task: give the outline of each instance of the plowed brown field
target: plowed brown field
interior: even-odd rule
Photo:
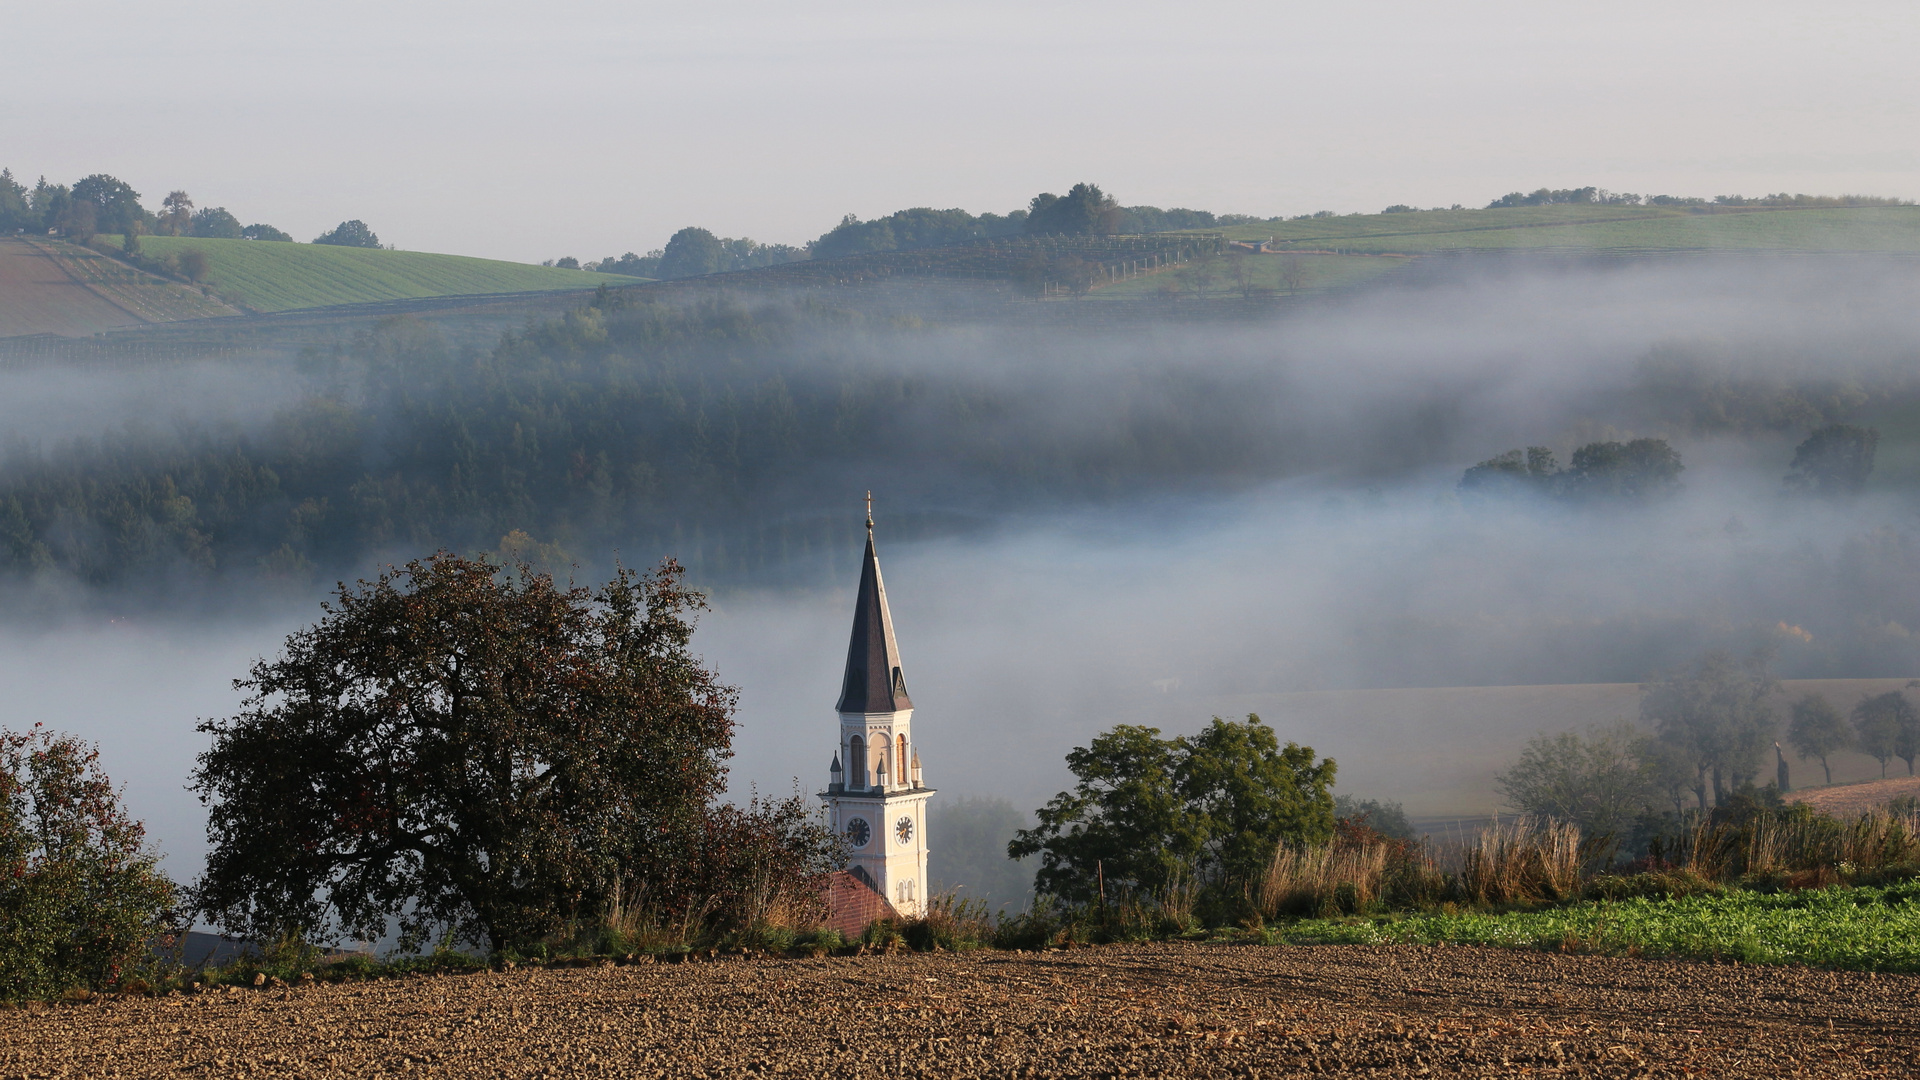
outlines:
[[[104,298],[68,274],[52,257],[25,241],[0,238],[0,337],[47,333],[71,336],[91,334],[113,329],[144,325],[146,321]]]
[[[1153,1076],[1818,1077],[1912,1076],[1920,1067],[1920,1029],[1911,1020],[1920,978],[1570,956],[1465,948],[1262,947],[1161,944],[1037,954],[926,954],[814,960],[726,958],[704,963],[505,973],[212,994],[0,1013],[0,1076],[505,1076],[874,1077]]]

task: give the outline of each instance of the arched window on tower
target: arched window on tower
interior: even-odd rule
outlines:
[[[910,786],[911,779],[908,769],[907,739],[902,733],[897,738],[897,753],[896,760],[901,771],[896,777],[896,783],[902,787]]]
[[[847,759],[849,767],[848,786],[857,790],[868,788],[868,767],[865,743],[861,736],[856,735],[852,738]]]

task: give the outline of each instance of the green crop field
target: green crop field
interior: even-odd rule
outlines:
[[[1456,250],[1540,249],[1639,252],[1719,250],[1734,251],[1920,253],[1920,207],[1794,208],[1742,208],[1704,212],[1658,207],[1546,206],[1488,210],[1434,211],[1324,218],[1234,226],[1221,230],[1234,240],[1262,240],[1272,236],[1289,248],[1345,252],[1417,254]]]
[[[641,279],[463,256],[278,242],[170,237],[142,237],[142,254],[162,259],[196,249],[208,259],[208,282],[220,296],[256,311],[269,312],[386,300],[493,293],[594,288],[637,284]]]
[[[1885,887],[1842,887],[1779,893],[1735,891],[1678,898],[1579,903],[1563,908],[1529,912],[1436,914],[1370,921],[1348,919],[1303,921],[1279,932],[1282,941],[1301,944],[1378,944],[1393,943],[1481,945],[1704,960],[1732,959],[1751,963],[1807,965],[1839,969],[1920,973],[1920,881]]]

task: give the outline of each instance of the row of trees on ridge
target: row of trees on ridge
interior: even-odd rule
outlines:
[[[106,174],[92,174],[70,185],[49,183],[43,175],[30,189],[17,180],[9,169],[0,169],[0,235],[22,233],[57,234],[84,244],[100,233],[132,238],[144,235],[241,239],[292,242],[292,235],[265,223],[244,224],[224,207],[199,207],[185,190],[169,191],[157,212],[147,210],[141,203],[142,195],[122,180]],[[315,238],[313,244],[381,247],[377,237],[362,221],[349,220]]]

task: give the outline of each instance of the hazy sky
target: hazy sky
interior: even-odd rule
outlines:
[[[360,217],[398,247],[528,260],[648,250],[687,223],[768,241],[804,243],[850,212],[872,217],[911,204],[1002,211],[1086,178],[1126,201],[1260,214],[1376,210],[1391,203],[1480,205],[1509,189],[1587,184],[1645,193],[1865,192],[1920,197],[1920,9],[1907,0],[1614,3],[1592,6],[1497,2],[1051,3],[574,3],[79,3],[6,6],[0,82],[0,164],[64,181],[101,170],[131,181],[153,205],[171,187],[307,239],[345,217]]]

